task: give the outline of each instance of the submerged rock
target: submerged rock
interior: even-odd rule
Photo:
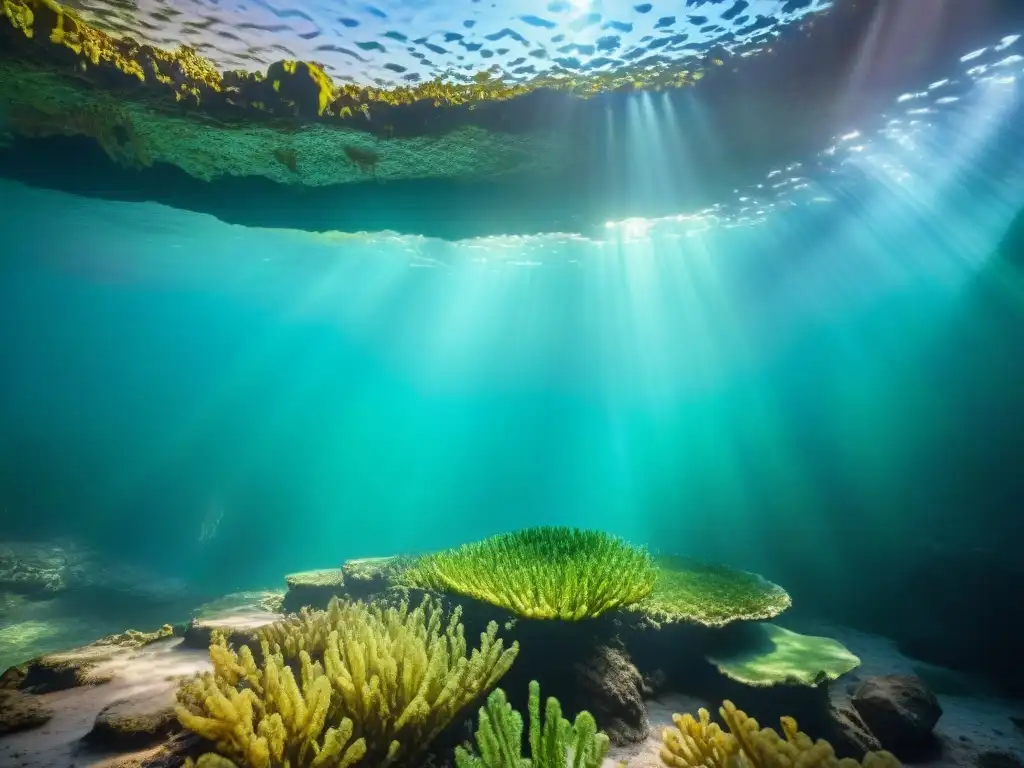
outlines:
[[[84,577],[87,570],[88,553],[68,542],[14,542],[0,543],[0,590],[40,599],[51,597],[64,591]]]
[[[334,596],[355,600],[368,600],[383,596],[400,585],[400,576],[411,560],[401,556],[390,556],[347,560],[341,568],[312,570],[286,575],[287,592],[280,608],[285,612],[296,612],[305,607],[324,610]]]
[[[590,702],[587,708],[614,745],[619,746],[644,741],[650,732],[650,724],[643,700],[644,682],[639,672],[623,650],[603,645],[597,647],[587,659],[573,665],[580,688],[579,696],[582,700]]]
[[[263,612],[275,614],[281,613],[283,600],[285,594],[283,590],[259,590],[257,591],[246,591],[233,593],[205,602],[193,611],[193,617],[201,619],[217,617],[232,612]]]
[[[0,735],[27,730],[41,726],[50,720],[53,715],[53,710],[33,695],[11,690],[0,690]]]
[[[154,692],[146,692],[142,695],[122,699],[105,707],[97,716],[92,729],[85,738],[92,744],[114,751],[147,747],[160,743],[180,728],[174,711],[175,699],[172,690],[164,689]]]
[[[345,579],[342,569],[334,568],[307,571],[286,575],[287,592],[282,605],[284,612],[296,612],[305,607],[324,609],[332,597],[345,595]]]
[[[822,737],[827,739],[839,755],[858,757],[868,752],[881,750],[883,746],[851,703],[845,701],[829,705],[828,718],[822,731]]]
[[[96,685],[108,682],[114,674],[113,668],[109,663],[118,657],[157,641],[173,636],[173,627],[165,624],[160,630],[148,633],[132,630],[107,636],[86,646],[72,650],[44,655],[8,669],[0,678],[0,689],[25,691],[38,694],[55,692],[81,686]]]
[[[52,721],[40,728],[9,734],[0,739],[0,765],[24,768],[47,768],[102,765],[108,768],[179,768],[187,754],[194,754],[196,736],[181,733],[171,714],[180,680],[211,669],[208,652],[183,648],[183,638],[170,638],[138,648],[106,646],[111,655],[92,671],[106,680],[105,684],[74,687],[48,694],[44,702],[55,711]]]
[[[867,678],[853,695],[852,703],[884,748],[892,752],[905,762],[930,756],[935,748],[934,728],[942,714],[942,709],[935,695],[919,678],[903,675],[888,675]]]
[[[256,631],[282,618],[280,614],[276,614],[256,609],[226,611],[221,614],[192,619],[184,632],[184,647],[204,649],[210,647],[213,631],[225,633],[229,644],[238,645],[249,643]]]
[[[349,560],[344,563],[342,570],[346,595],[353,599],[369,599],[382,595],[397,584],[401,573],[410,561],[406,558],[399,556],[367,558]]]

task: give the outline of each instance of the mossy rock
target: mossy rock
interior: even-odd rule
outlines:
[[[16,691],[0,690],[0,736],[39,727],[49,721],[53,715],[53,710],[36,697],[32,695]]]
[[[721,565],[713,565],[678,556],[664,556],[654,559],[657,578],[651,594],[632,608],[659,623],[689,622],[709,627],[722,627],[736,621],[761,621],[774,618],[790,607],[792,599],[784,589],[756,574]]]
[[[343,587],[345,582],[343,571],[337,568],[304,571],[290,574],[285,577],[286,584],[289,590],[293,589],[311,587]]]
[[[325,608],[332,597],[345,595],[345,577],[341,568],[311,570],[286,575],[287,592],[282,603],[282,611],[287,612],[297,612],[304,607]]]
[[[192,619],[185,630],[183,645],[189,648],[205,649],[210,646],[214,632],[223,633],[231,644],[240,645],[248,643],[256,631],[280,619],[281,615],[257,609],[228,610],[218,614],[210,614]]]
[[[707,655],[707,660],[729,679],[752,687],[769,687],[779,685],[790,685],[815,687],[836,679],[859,666],[861,661],[841,643],[831,638],[799,634],[771,623],[757,623],[744,628],[742,634],[732,639],[731,648]]]
[[[413,562],[410,558],[399,556],[379,557],[346,560],[342,568],[345,594],[352,599],[369,599],[381,596],[397,584],[404,570]]]
[[[115,676],[112,668],[105,663],[120,655],[131,652],[157,641],[173,637],[176,631],[168,624],[156,631],[148,633],[130,629],[123,633],[109,635],[83,647],[44,655],[8,669],[0,678],[0,689],[27,691],[38,694],[54,692],[76,687],[98,685],[108,682]]]
[[[285,594],[284,590],[261,590],[259,591],[246,591],[229,594],[204,603],[193,611],[193,616],[198,619],[206,619],[219,617],[229,613],[246,612],[263,612],[277,614],[282,613],[282,605]]]
[[[92,729],[85,737],[93,744],[111,750],[140,749],[160,743],[180,728],[174,710],[174,691],[162,690],[157,692],[120,700],[108,705],[97,715]]]

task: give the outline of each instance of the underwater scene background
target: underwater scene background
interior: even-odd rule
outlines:
[[[374,178],[334,179],[330,165],[283,156],[208,177],[149,137],[156,161],[128,168],[92,129],[25,127],[27,82],[13,45],[2,59],[0,180],[0,668],[122,631],[188,623],[200,605],[234,594],[282,589],[287,575],[366,558],[425,555],[523,529],[554,526],[606,532],[650,551],[757,573],[789,593],[782,627],[813,634],[825,626],[862,658],[864,675],[891,672],[867,633],[886,638],[943,697],[944,718],[976,729],[944,732],[962,751],[877,742],[909,765],[1021,765],[1024,744],[1020,663],[1024,486],[1024,121],[1020,6],[988,2],[963,48],[935,48],[910,88],[896,77],[857,104],[819,103],[780,92],[777,112],[701,100],[720,63],[680,70],[675,50],[735,45],[754,61],[766,45],[754,11],[687,2],[688,15],[724,13],[721,30],[691,17],[692,36],[652,43],[668,17],[639,7],[574,12],[575,27],[552,22],[568,3],[522,10],[506,28],[501,9],[450,8],[454,26],[393,55],[384,44],[441,17],[429,2],[347,11],[305,2],[301,12],[253,4],[260,22],[218,35],[244,7],[180,10],[74,6],[96,29],[152,45],[191,44],[219,69],[264,68],[283,58],[319,61],[338,84],[371,82],[383,92],[429,82],[480,83],[459,73],[474,18],[496,50],[509,39],[530,52],[495,50],[509,107],[552,87],[552,71],[573,70],[604,95],[593,113],[556,123],[543,152],[571,158],[559,173],[533,168],[483,180],[401,176],[400,155],[349,153],[342,172]],[[620,627],[619,637],[648,683],[644,659],[708,640],[662,633],[656,650]],[[746,705],[757,716],[817,712],[821,702],[787,693]],[[982,695],[1007,732],[983,737],[956,701]],[[645,67],[655,85],[687,90],[620,92],[622,66],[655,54]],[[9,765],[66,764],[33,740],[3,748]],[[577,654],[579,643],[517,626],[521,666],[530,662],[529,642]],[[832,4],[786,2],[776,11],[780,28],[820,12],[828,25]],[[589,706],[618,745],[608,714],[555,675],[549,685],[564,701]],[[291,580],[317,596],[283,608],[328,607],[325,595],[377,597]],[[605,35],[564,52],[555,47],[597,25]],[[475,638],[492,615],[468,607],[466,636]],[[318,619],[336,628],[376,621],[357,613]],[[31,690],[31,666],[0,687]],[[387,587],[437,589],[387,573]],[[527,674],[510,698],[525,712]],[[669,681],[705,674],[666,666]],[[480,593],[444,583],[443,598]],[[727,706],[721,715],[735,733],[743,725]],[[883,54],[860,38],[863,61]],[[899,18],[906,39],[922,19]],[[619,10],[637,21],[608,29]],[[479,167],[497,168],[481,144]],[[851,95],[860,73],[844,70]],[[263,15],[295,22],[283,31]],[[733,155],[747,137],[759,147]],[[196,163],[229,162],[214,152]]]

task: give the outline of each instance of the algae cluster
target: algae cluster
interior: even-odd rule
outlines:
[[[573,768],[599,768],[609,749],[609,738],[599,731],[593,716],[587,711],[579,712],[572,724],[562,716],[561,706],[556,697],[548,697],[542,717],[540,709],[540,689],[538,681],[531,681],[529,687],[529,758],[522,757],[523,718],[508,702],[503,690],[497,689],[489,696],[486,705],[479,710],[479,723],[475,736],[478,755],[462,747],[457,748],[455,754],[455,768],[563,768],[571,755]]]
[[[663,639],[660,653],[675,652],[682,624],[691,623],[709,644],[698,652],[721,673],[717,679],[745,685],[753,698],[758,687],[783,685],[800,700],[800,687],[814,687],[843,675],[859,663],[839,642],[805,635],[751,620],[777,614],[790,605],[784,590],[750,573],[673,558],[652,559],[645,549],[599,531],[544,526],[502,534],[434,554],[349,560],[342,567],[288,576],[289,595],[322,596],[336,590],[323,609],[307,607],[278,619],[266,614],[227,635],[221,629],[203,636],[214,669],[179,683],[175,718],[181,726],[202,738],[198,747],[180,755],[186,768],[381,768],[426,764],[451,748],[456,768],[599,768],[608,753],[611,728],[633,684],[624,677],[606,691],[583,686],[562,672],[583,663],[595,639],[611,628],[639,685],[640,676],[627,653]],[[661,759],[670,768],[784,768],[895,768],[899,763],[887,752],[868,753],[863,762],[838,759],[828,742],[811,740],[790,718],[782,718],[782,735],[758,724],[726,700],[720,712],[725,729],[712,722],[706,710],[673,718],[677,727],[664,731]],[[174,634],[170,625],[152,633],[130,632],[108,637],[76,652],[40,658],[3,676],[0,687],[35,692],[102,683],[111,678],[96,673],[96,663]],[[529,666],[528,722],[514,710],[497,684],[518,659]],[[570,724],[556,696],[542,703],[537,676],[550,665],[551,683],[578,705],[590,701],[598,719],[582,708]],[[508,623],[506,641],[473,600],[543,621]],[[448,744],[468,706],[481,700],[474,744]],[[478,643],[467,642],[462,606],[444,607],[460,597],[471,611],[469,623],[482,629]],[[262,605],[266,592],[223,598],[222,607],[231,613],[243,597]],[[131,711],[123,713],[127,730],[157,730]],[[429,592],[416,607],[397,596],[417,587]],[[628,621],[637,614],[656,611],[675,621]],[[613,621],[579,625],[579,621],[617,612]],[[355,600],[347,591],[351,583],[367,600]],[[530,643],[530,652],[519,656],[519,642]],[[636,647],[636,632],[649,633]]]
[[[790,684],[812,686],[836,679],[859,666],[861,660],[839,642],[830,638],[800,634],[772,624],[760,623],[751,629],[760,637],[753,638],[749,646],[730,653],[708,655],[708,660],[725,676],[749,686],[764,687],[780,684]]]
[[[748,716],[729,701],[725,701],[719,711],[727,730],[712,722],[706,709],[700,709],[696,718],[689,714],[672,716],[676,727],[663,730],[662,763],[671,768],[783,768],[789,766],[801,766],[805,768],[899,768],[900,762],[887,751],[869,752],[861,762],[850,758],[838,759],[831,745],[825,740],[815,741],[799,730],[796,721],[790,717],[781,718],[782,736],[770,728],[760,728],[756,720]]]
[[[720,627],[738,620],[762,620],[774,618],[791,606],[791,598],[785,590],[758,575],[725,566],[709,564],[678,556],[662,556],[655,559],[657,578],[650,595],[633,608],[660,622],[691,622],[710,627]]]
[[[506,609],[524,618],[574,621],[598,617],[611,610],[636,604],[650,593],[655,583],[655,572],[647,551],[603,532],[556,527],[538,527],[502,534],[445,551],[424,556],[403,573],[402,580],[410,586],[445,591],[474,598]]]
[[[173,96],[174,101],[197,105],[212,99],[234,107],[273,114],[348,119],[367,116],[371,107],[411,105],[422,101],[435,106],[473,106],[482,102],[506,101],[541,89],[566,91],[584,97],[621,89],[640,90],[682,87],[700,81],[708,69],[725,63],[714,56],[653,67],[636,67],[634,71],[606,72],[589,75],[558,68],[525,81],[512,80],[490,70],[481,71],[463,83],[437,78],[410,86],[377,87],[353,84],[336,85],[319,63],[283,59],[270,65],[267,72],[219,71],[210,61],[186,45],[170,52],[126,37],[116,37],[88,23],[76,11],[53,0],[3,0],[0,12],[11,30],[40,48],[55,47],[64,61],[74,61],[81,73],[97,68],[120,75],[122,88],[127,80],[142,83]]]
[[[438,603],[427,599],[418,607],[339,602],[335,597],[327,611],[306,612],[261,631],[259,663],[248,645],[233,650],[220,635],[209,648],[214,670],[181,685],[177,715],[182,725],[215,745],[216,750],[200,757],[197,765],[207,768],[230,766],[269,768],[280,765],[345,768],[356,764],[387,766],[418,754],[474,697],[491,689],[512,664],[519,646],[504,648],[493,622],[481,636],[480,645],[469,652],[458,609],[446,615]]]

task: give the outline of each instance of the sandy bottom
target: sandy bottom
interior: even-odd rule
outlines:
[[[111,762],[111,755],[98,753],[79,742],[90,731],[99,712],[109,704],[126,699],[164,698],[172,705],[178,678],[211,668],[206,651],[180,648],[180,638],[152,644],[140,650],[129,650],[98,666],[97,673],[113,672],[115,676],[110,682],[96,686],[76,688],[39,696],[39,700],[55,709],[54,717],[41,728],[0,737],[0,765],[4,768],[99,768]]]

